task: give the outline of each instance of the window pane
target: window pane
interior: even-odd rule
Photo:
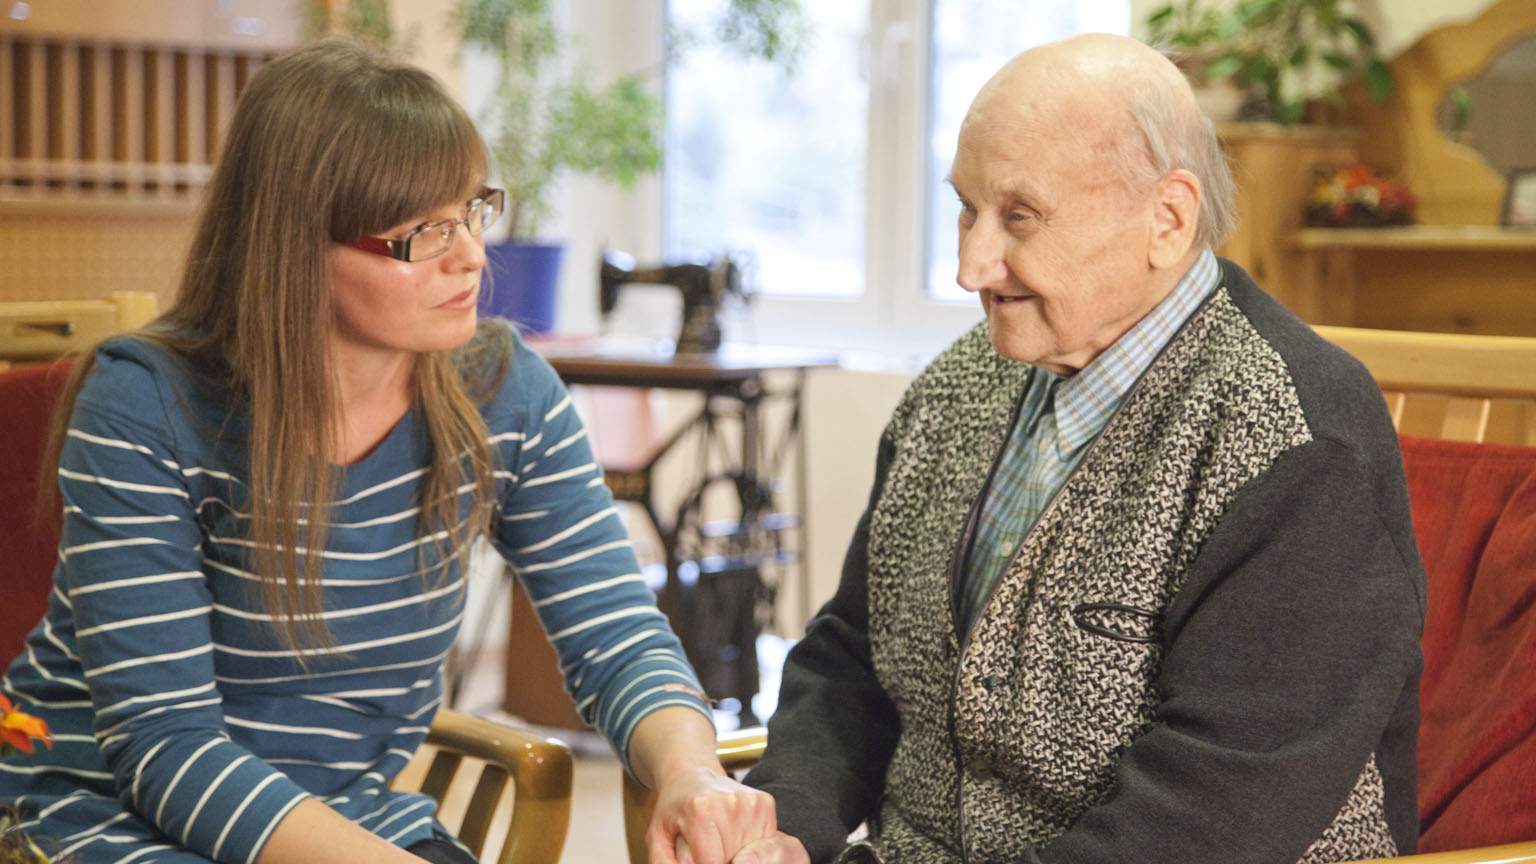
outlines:
[[[793,76],[778,67],[708,45],[693,46],[667,74],[666,162],[663,173],[663,236],[667,256],[711,256],[725,251],[748,253],[758,289],[771,294],[851,297],[864,291],[865,176],[868,85],[860,63],[870,10],[865,2],[803,3],[810,34]],[[668,15],[670,27],[710,35],[724,0],[669,0]]]
[[[1010,57],[1031,47],[1085,32],[1130,33],[1130,0],[937,0],[934,4],[928,185],[928,294],[935,299],[974,301],[955,281],[958,263],[956,222],[959,207],[953,191],[945,181],[953,158],[960,124],[976,92]]]

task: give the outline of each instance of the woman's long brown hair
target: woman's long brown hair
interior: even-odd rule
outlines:
[[[167,312],[131,336],[155,342],[183,359],[193,374],[224,381],[233,397],[230,412],[247,416],[250,567],[260,578],[261,604],[274,617],[282,644],[299,651],[332,643],[322,619],[324,557],[300,552],[324,549],[336,470],[325,457],[335,451],[342,419],[336,374],[327,351],[335,324],[326,263],[330,244],[380,232],[422,214],[469,198],[486,177],[485,145],[464,111],[427,72],[390,61],[350,41],[331,39],[295,51],[264,65],[242,94],[205,197],[177,296]],[[465,562],[470,539],[487,527],[493,506],[494,456],[478,406],[497,389],[510,361],[510,332],[483,322],[472,342],[457,352],[421,354],[413,365],[413,397],[427,428],[432,456],[421,494],[420,531],[444,536],[423,548],[423,575],[446,581],[451,561]],[[55,415],[41,489],[57,491],[53,476],[75,399],[94,362],[88,351],[75,366]],[[459,488],[473,486],[471,507],[463,513]]]

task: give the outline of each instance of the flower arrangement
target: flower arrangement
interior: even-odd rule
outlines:
[[[1357,164],[1339,168],[1321,168],[1316,171],[1313,189],[1306,203],[1305,224],[1320,227],[1375,227],[1413,224],[1417,199],[1404,183],[1383,178],[1366,165]]]
[[[35,742],[40,741],[47,747],[52,748],[51,734],[45,721],[20,710],[4,694],[0,692],[0,756],[8,756],[18,752],[30,755],[35,751]],[[45,864],[51,859],[33,840],[14,827],[17,820],[14,812],[0,809],[0,864]]]

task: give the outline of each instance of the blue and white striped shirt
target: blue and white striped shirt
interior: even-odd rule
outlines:
[[[1066,378],[1037,367],[1031,372],[1014,427],[986,495],[960,590],[960,624],[962,632],[968,630],[977,612],[1007,568],[1024,537],[1138,379],[1179,328],[1219,283],[1220,269],[1213,252],[1205,249],[1169,295],[1127,332],[1076,374]]]
[[[421,742],[441,701],[442,665],[464,616],[464,582],[456,565],[443,582],[423,582],[422,569],[436,552],[417,521],[429,450],[423,419],[413,410],[370,454],[340,475],[324,557],[324,615],[335,646],[306,650],[307,670],[274,635],[249,566],[243,421],[224,422],[229,393],[194,376],[164,350],[124,339],[104,347],[77,404],[58,469],[66,516],[49,610],[3,678],[4,689],[23,709],[45,718],[56,734],[53,749],[0,761],[0,802],[19,805],[26,831],[49,837],[78,862],[253,862],[276,825],[303,797],[314,796],[369,830],[403,847],[430,837],[435,805],[425,797],[387,789]],[[624,754],[638,720],[665,705],[685,705],[708,715],[695,677],[641,577],[626,534],[566,391],[548,364],[519,343],[503,388],[482,410],[498,457],[495,546],[522,577],[556,649],[579,709]]]

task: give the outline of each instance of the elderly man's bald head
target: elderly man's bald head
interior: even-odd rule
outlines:
[[[999,354],[1066,375],[1084,367],[1167,297],[1206,247],[1216,245],[1230,224],[1231,180],[1209,123],[1200,115],[1187,84],[1171,63],[1142,44],[1116,36],[1091,35],[1036,48],[1010,61],[976,97],[961,128],[950,180],[960,200],[958,285],[977,293],[987,313],[991,338]]]
[[[1112,34],[1086,34],[1024,51],[1002,67],[974,98],[964,124],[1047,127],[1101,156],[1133,187],[1144,185],[1179,167],[1189,170],[1200,183],[1202,194],[1199,239],[1202,245],[1217,246],[1228,236],[1236,220],[1233,182],[1210,122],[1202,115],[1187,79],[1168,58],[1137,40]]]
[[[1091,108],[1123,109],[1133,89],[1138,86],[1155,91],[1157,96],[1187,115],[1199,115],[1188,81],[1168,59],[1144,44],[1130,38],[1107,34],[1086,34],[1025,51],[1012,59],[993,76],[973,101],[971,112],[1068,110],[1083,113],[1085,99]]]

